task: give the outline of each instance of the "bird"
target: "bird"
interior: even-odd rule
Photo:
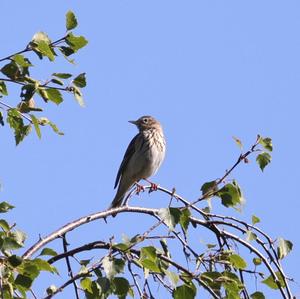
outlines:
[[[133,124],[138,128],[139,132],[130,142],[125,153],[117,174],[114,187],[117,191],[115,196],[109,208],[114,208],[122,206],[124,203],[124,199],[127,192],[134,184],[139,182],[142,179],[146,179],[145,180],[155,174],[160,167],[164,159],[166,150],[166,142],[161,124],[152,116],[143,116],[134,121],[129,121],[129,123]],[[156,186],[152,182],[151,185]]]

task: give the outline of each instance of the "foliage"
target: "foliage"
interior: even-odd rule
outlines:
[[[41,126],[49,125],[56,134],[63,135],[56,125],[45,117],[38,117],[36,113],[43,112],[42,108],[38,106],[35,99],[38,97],[46,104],[51,102],[59,106],[64,100],[64,93],[71,93],[80,106],[85,106],[81,89],[86,86],[86,79],[85,72],[74,76],[69,73],[59,72],[51,73],[46,80],[34,78],[30,75],[35,65],[31,62],[34,57],[29,59],[29,55],[34,52],[40,60],[47,59],[53,63],[60,54],[70,63],[74,63],[74,60],[70,58],[75,55],[79,49],[85,47],[88,43],[84,36],[75,35],[72,30],[76,28],[78,24],[76,17],[72,11],[68,11],[66,15],[66,34],[53,42],[45,32],[37,32],[33,37],[24,50],[18,52],[1,59],[2,67],[0,64],[0,105],[6,112],[6,119],[2,112],[0,112],[0,123],[3,127],[6,122],[14,132],[15,140],[17,145],[34,129],[38,137],[41,138]],[[2,101],[9,96],[9,84],[16,84],[20,86],[20,96],[19,101],[15,103],[15,107]]]

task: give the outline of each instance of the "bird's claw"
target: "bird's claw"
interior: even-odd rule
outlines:
[[[152,182],[150,182],[150,186],[149,193],[154,192],[152,191],[157,191],[158,189],[158,185]]]
[[[144,186],[140,185],[141,184],[136,183],[136,194],[138,195],[140,192],[145,190]]]

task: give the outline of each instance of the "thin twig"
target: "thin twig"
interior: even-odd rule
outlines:
[[[69,258],[69,256],[67,256],[65,257],[68,271],[68,273],[72,280],[73,279],[74,279],[73,270],[72,272],[71,264]],[[62,234],[63,246],[64,253],[68,252],[67,246],[68,246],[67,240],[66,239],[66,235],[64,234],[63,236]],[[73,284],[76,297],[76,299],[80,299],[79,298],[78,288],[75,279],[73,282]]]
[[[141,290],[136,278],[136,274],[134,273],[133,273],[131,265],[131,261],[127,258],[128,264],[128,269],[133,279],[135,285],[140,296],[140,298],[143,298],[143,295],[142,290]]]

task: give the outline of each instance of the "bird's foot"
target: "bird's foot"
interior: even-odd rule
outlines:
[[[158,189],[158,184],[152,182],[147,179],[144,180],[147,181],[150,185],[149,193],[154,192],[152,191],[157,191]]]
[[[136,183],[136,194],[138,195],[140,192],[145,190],[144,186],[140,185],[141,184]]]

